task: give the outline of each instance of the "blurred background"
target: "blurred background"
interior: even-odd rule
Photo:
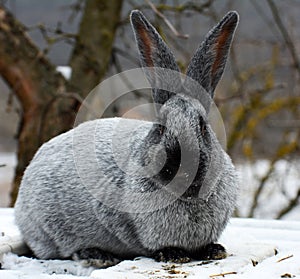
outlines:
[[[141,9],[150,20],[173,51],[181,68],[184,73],[192,55],[208,31],[230,10],[236,10],[240,15],[240,20],[223,78],[216,89],[215,101],[221,113],[226,128],[227,150],[239,171],[241,190],[238,207],[235,212],[235,217],[250,217],[300,220],[300,151],[299,147],[300,115],[300,0],[251,0],[247,1],[227,0],[202,0],[196,1],[162,0],[143,1],[131,0],[64,0],[41,1],[35,0],[1,0],[0,5],[0,190],[0,207],[13,205],[23,171],[40,145],[45,141],[71,128],[80,105],[89,92],[102,80],[115,74],[139,66],[137,51],[129,22],[129,14],[132,9]],[[115,101],[105,112],[105,117],[121,116],[136,105],[151,102],[151,95],[144,92],[132,92]],[[105,104],[104,100],[95,100],[99,108]]]

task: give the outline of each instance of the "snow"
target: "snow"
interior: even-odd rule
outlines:
[[[51,260],[43,261],[35,259],[31,259],[26,257],[20,257],[12,253],[7,253],[3,258],[2,268],[5,270],[0,271],[0,278],[13,278],[11,279],[20,278],[61,278],[65,279],[78,278],[90,278],[89,275],[92,272],[93,268],[85,268],[81,267],[79,263],[71,261]]]
[[[247,279],[252,278],[279,278],[283,276],[297,276],[293,278],[300,278],[300,221],[286,221],[232,218],[219,241],[227,248],[230,257],[219,261],[195,261],[184,264],[160,263],[148,258],[141,257],[131,261],[124,261],[115,266],[105,269],[98,269],[83,267],[79,263],[68,260],[39,260],[17,255],[10,252],[0,255],[0,260],[2,267],[0,271],[0,278],[11,279],[21,278],[40,279],[75,279],[96,278],[107,279],[112,278],[116,279],[121,278],[139,279],[156,278],[186,278],[190,279],[201,278],[222,278],[222,274],[227,278]],[[0,247],[9,244],[12,239],[20,238],[19,232],[14,224],[13,215],[13,209],[1,208],[0,214]]]
[[[57,66],[56,69],[56,71],[60,72],[64,77],[64,78],[69,79],[71,78],[72,70],[72,68],[68,66]]]
[[[9,191],[11,183],[13,179],[14,173],[14,169],[17,163],[16,154],[12,152],[0,152],[0,167],[1,165],[0,169],[0,207],[7,206],[9,203]]]

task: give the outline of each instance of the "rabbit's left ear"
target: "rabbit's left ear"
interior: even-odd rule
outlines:
[[[172,92],[181,85],[179,74],[179,68],[176,62],[173,54],[156,30],[139,10],[132,10],[130,18],[140,56],[141,63],[143,67],[147,67],[146,72],[147,77],[153,89],[153,98],[155,103],[164,104],[173,94]],[[173,71],[164,71],[164,69],[168,69]],[[178,72],[178,75],[175,73]]]
[[[223,73],[227,58],[229,50],[236,27],[238,23],[238,14],[234,11],[232,11],[227,13],[224,17],[207,35],[205,39],[200,46],[193,57],[188,67],[186,75],[197,81],[210,95],[213,99],[215,88],[219,81]]]

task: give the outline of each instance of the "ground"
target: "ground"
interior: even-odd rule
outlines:
[[[76,279],[93,278],[110,279],[127,278],[131,279],[162,278],[186,278],[190,279],[199,278],[249,278],[300,278],[300,221],[282,221],[233,218],[221,237],[220,242],[228,249],[229,257],[223,260],[207,262],[203,261],[195,261],[184,264],[160,263],[148,258],[137,258],[132,261],[124,261],[113,267],[100,270],[83,267],[78,263],[72,261],[50,260],[46,261],[17,256],[16,254],[9,252],[1,255],[1,251],[22,250],[22,241],[13,219],[13,209],[4,208],[0,210],[0,259],[1,265],[0,278],[11,279],[23,278],[38,279]]]

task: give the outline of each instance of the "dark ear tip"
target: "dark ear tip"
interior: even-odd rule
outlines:
[[[235,11],[230,11],[225,15],[224,19],[226,19],[226,21],[231,23],[233,24],[237,24],[239,20],[239,14]]]
[[[130,14],[130,19],[132,23],[134,23],[142,20],[143,17],[144,19],[144,17],[141,11],[137,10],[132,10]]]

